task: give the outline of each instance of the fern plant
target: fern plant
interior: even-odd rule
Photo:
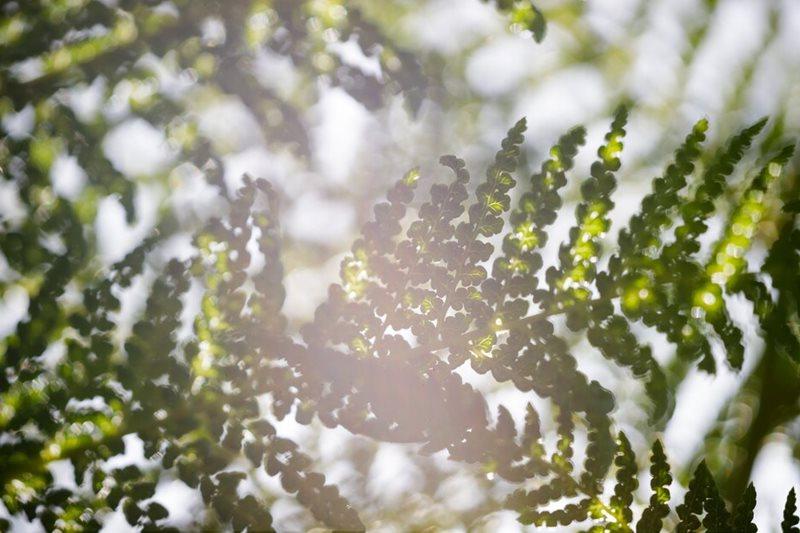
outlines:
[[[152,498],[159,477],[169,470],[200,493],[209,510],[203,527],[263,530],[272,527],[268,504],[253,487],[254,470],[264,469],[326,526],[351,531],[365,528],[355,507],[312,468],[314,460],[275,430],[256,399],[268,393],[272,417],[293,416],[304,425],[315,420],[381,441],[416,444],[423,455],[444,450],[451,460],[477,465],[519,487],[505,501],[523,523],[554,527],[577,524],[595,531],[696,531],[752,531],[756,495],[751,484],[730,508],[703,461],[696,467],[682,504],[670,510],[671,472],[662,444],[656,439],[652,446],[649,502],[640,512],[634,504],[639,480],[639,463],[625,434],[614,429],[614,394],[580,369],[579,358],[559,332],[562,327],[581,333],[607,359],[645,383],[654,425],[670,411],[670,369],[663,369],[630,327],[636,321],[664,333],[684,361],[712,373],[716,366],[710,339],[723,343],[730,368],[742,367],[743,337],[729,315],[725,297],[739,293],[749,300],[769,337],[766,357],[796,358],[798,338],[791,322],[797,311],[799,233],[794,224],[796,201],[787,203],[785,221],[761,271],[750,271],[744,256],[767,205],[767,191],[783,174],[793,151],[790,145],[766,157],[738,201],[708,260],[701,259],[699,242],[723,185],[766,122],[745,128],[701,166],[707,122],[696,123],[619,238],[619,244],[602,267],[603,237],[608,233],[628,111],[620,107],[583,183],[573,226],[559,249],[557,263],[544,270],[541,254],[586,131],[577,126],[559,139],[538,171],[526,179],[517,172],[525,120],[513,126],[472,195],[466,163],[451,155],[441,159],[454,178],[431,187],[429,196],[416,208],[413,199],[420,172],[410,170],[389,192],[341,265],[341,278],[298,337],[290,335],[280,309],[284,298],[276,198],[267,182],[248,178],[222,214],[195,233],[193,257],[159,263],[156,234],[102,274],[90,277],[78,304],[68,305],[57,300],[86,246],[76,208],[62,198],[47,206],[68,244],[66,255],[48,255],[28,318],[5,341],[1,416],[2,498],[7,511],[39,519],[47,529],[73,530],[98,527],[102,513],[120,508],[131,525],[162,528],[169,513]],[[544,412],[529,404],[521,432],[506,406],[490,417],[485,397],[458,375],[463,364],[549,404]],[[115,345],[117,296],[148,265],[158,271],[143,314],[121,346]],[[105,461],[123,450],[122,436],[133,432],[142,439],[149,467],[107,467]],[[202,303],[189,339],[178,339],[182,299],[192,285],[203,287]],[[73,490],[55,485],[47,464],[59,460],[71,461],[79,484]],[[40,357],[56,330],[66,339],[63,358],[48,366]],[[15,233],[3,233],[3,251],[21,269],[27,256],[14,254]],[[797,529],[793,491],[782,522],[785,532]],[[542,430],[541,415],[552,416],[557,434],[555,442]]]
[[[260,484],[266,474],[311,513],[315,524],[353,532],[371,526],[358,503],[326,478],[315,454],[282,433],[279,420],[338,427],[376,442],[403,443],[423,455],[439,454],[485,476],[499,490],[512,487],[502,503],[526,525],[596,531],[753,531],[756,489],[748,484],[755,451],[769,431],[797,416],[800,282],[797,183],[791,168],[792,146],[778,147],[780,121],[760,142],[760,157],[714,243],[706,247],[719,202],[767,124],[765,119],[742,129],[717,151],[705,149],[708,122],[698,120],[616,241],[616,247],[607,249],[627,117],[625,107],[616,112],[586,179],[573,171],[587,131],[577,126],[560,137],[535,173],[522,172],[524,119],[512,127],[482,179],[473,180],[464,161],[451,155],[440,160],[453,174],[415,201],[421,173],[412,169],[390,189],[341,265],[341,277],[309,323],[295,332],[282,312],[285,294],[277,195],[266,181],[247,177],[238,192],[227,189],[219,154],[186,112],[199,90],[180,98],[157,92],[146,55],[192,77],[204,92],[237,97],[257,118],[270,143],[289,146],[301,158],[308,155],[307,125],[299,105],[320,80],[343,89],[368,109],[376,109],[397,91],[417,110],[428,82],[416,57],[393,42],[364,13],[364,4],[332,0],[115,2],[7,2],[0,7],[0,113],[33,111],[32,133],[0,138],[0,175],[18,197],[21,215],[0,213],[0,293],[25,292],[29,309],[0,343],[0,531],[26,518],[54,531],[98,530],[115,511],[138,529],[172,530],[170,512],[154,498],[159,483],[176,477],[199,492],[206,509],[190,527],[258,531],[273,529],[272,492]],[[119,196],[129,222],[136,219],[137,182],[127,178],[98,149],[112,121],[80,118],[65,101],[64,90],[103,77],[106,98],[133,87],[128,112],[166,131],[181,160],[195,165],[223,201],[211,220],[186,222],[167,209],[152,232],[119,262],[105,266],[97,257],[98,198]],[[748,300],[765,340],[754,376],[768,392],[742,457],[725,438],[706,444],[733,465],[726,468],[700,458],[685,480],[656,436],[672,414],[677,384],[693,365],[711,374],[721,365],[742,370],[748,349],[757,350],[737,325],[731,304]],[[643,385],[648,402],[649,473],[615,415],[619,399],[584,362],[587,352],[575,339],[584,340],[615,368]],[[278,94],[254,77],[250,64],[265,50],[291,60],[303,81],[301,95]],[[473,370],[530,398],[524,417],[507,405],[490,414],[486,397],[463,376]],[[76,199],[55,194],[49,177],[59,153],[75,155],[89,182]],[[497,0],[491,3],[540,42],[546,30],[543,13],[530,0]],[[543,257],[570,183],[581,183],[574,220],[552,264]],[[329,41],[354,41],[381,65],[382,76],[370,76],[327,48]],[[657,332],[673,346],[677,360],[663,366],[637,332],[643,328]],[[762,265],[747,260],[761,221],[767,217],[776,224]],[[115,462],[132,434],[143,442],[145,460],[134,465]],[[146,300],[130,328],[120,318],[125,296],[145,292]],[[798,532],[795,490],[791,490],[780,525],[784,532]],[[192,253],[176,256],[169,238],[191,233]],[[54,473],[57,464],[72,466],[75,483],[64,485]],[[671,503],[680,483],[688,486],[679,506]],[[781,214],[774,214],[776,190],[786,198]],[[206,29],[221,23],[223,38]]]
[[[616,446],[610,432],[613,396],[581,373],[563,340],[554,334],[553,315],[565,315],[568,329],[586,332],[587,340],[607,358],[645,380],[656,421],[669,404],[665,375],[646,346],[638,344],[629,324],[637,319],[667,335],[677,346],[680,355],[712,373],[715,365],[708,339],[715,335],[724,343],[731,368],[742,367],[742,335],[728,316],[722,292],[749,294],[758,309],[774,310],[774,303],[742,259],[763,211],[765,188],[780,175],[792,152],[791,145],[775,152],[752,181],[706,265],[697,261],[698,242],[723,183],[765,122],[743,129],[710,163],[688,199],[680,197],[697,160],[708,123],[698,121],[675,156],[621,236],[619,250],[610,258],[607,272],[597,272],[600,240],[607,230],[627,112],[619,110],[586,180],[569,239],[560,247],[559,264],[546,270],[546,288],[538,288],[536,275],[542,264],[537,251],[546,241],[545,227],[553,222],[560,200],[558,195],[584,133],[579,128],[562,137],[513,210],[508,193],[515,183],[513,176],[525,121],[513,127],[470,203],[465,185],[470,178],[462,161],[448,155],[441,160],[456,173],[450,186],[436,185],[403,238],[399,238],[407,194],[411,173],[392,191],[342,266],[342,285],[332,287],[328,302],[318,310],[314,324],[304,329],[304,339],[311,350],[335,361],[353,351],[392,382],[377,380],[376,399],[358,399],[360,382],[347,381],[337,405],[321,419],[380,439],[423,442],[422,451],[431,452],[446,448],[451,459],[488,464],[509,481],[546,480],[533,490],[515,492],[508,501],[526,523],[555,526],[591,519],[603,522],[598,529],[627,530],[633,526],[630,506],[638,469],[626,436],[620,433]],[[475,370],[552,401],[560,439],[550,455],[542,445],[537,412],[530,406],[524,432],[518,436],[508,411],[501,407],[494,428],[474,390],[449,373],[468,360]],[[750,486],[733,516],[728,514],[705,464],[700,464],[685,504],[678,509],[679,529],[696,530],[701,515],[706,528],[721,531],[750,525],[755,498]],[[666,514],[670,476],[660,443],[653,450],[654,495],[637,526],[646,531],[659,530]],[[571,462],[575,420],[585,425],[589,437],[582,472]],[[606,504],[601,484],[613,461],[618,469],[615,493]],[[489,239],[504,232],[502,214],[508,210],[511,228],[503,235],[502,248],[496,255]],[[665,243],[663,232],[678,214],[681,218],[673,242]],[[776,244],[773,254],[796,263],[796,255]],[[558,511],[542,508],[565,498],[577,499]],[[784,350],[798,339],[784,333],[775,338]],[[427,400],[431,380],[441,396],[437,403]],[[427,406],[420,423],[419,404]],[[492,260],[491,275],[483,266]],[[444,413],[437,405],[453,405]],[[348,348],[336,356],[336,346]],[[426,368],[420,381],[419,364]],[[788,222],[787,235],[795,231]]]

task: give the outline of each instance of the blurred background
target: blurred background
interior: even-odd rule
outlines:
[[[547,19],[547,35],[541,42],[489,3],[473,0],[306,0],[246,3],[93,1],[27,2],[4,2],[0,34],[2,141],[1,145],[0,220],[6,229],[22,223],[27,215],[14,177],[23,172],[14,156],[17,145],[27,145],[33,162],[50,176],[51,188],[39,192],[69,198],[91,212],[100,268],[121,259],[171,213],[179,225],[161,249],[162,260],[191,253],[191,232],[218,209],[219,193],[213,181],[234,192],[245,173],[270,180],[281,197],[287,315],[293,332],[310,319],[338,275],[340,262],[374,205],[411,166],[421,169],[421,189],[450,177],[436,162],[441,154],[454,153],[466,159],[474,177],[482,174],[507,129],[521,116],[529,119],[521,179],[539,165],[558,136],[574,125],[585,124],[589,134],[564,195],[567,203],[551,233],[544,264],[552,261],[574,218],[573,207],[614,109],[621,102],[632,103],[610,244],[695,121],[706,116],[711,124],[707,147],[717,147],[743,126],[769,115],[765,139],[796,138],[800,127],[800,6],[796,0],[540,0],[537,4]],[[383,532],[425,528],[492,531],[522,530],[513,512],[498,510],[512,487],[476,468],[448,462],[443,454],[421,459],[410,445],[383,444],[316,424],[301,426],[288,417],[275,426],[319,461],[318,467],[360,511],[365,524]],[[763,340],[744,298],[734,318],[746,333],[745,369],[736,374],[721,363],[716,377],[688,368],[677,381],[674,413],[659,429],[681,482],[701,454],[708,454],[722,485],[759,389],[752,377]],[[787,490],[800,483],[796,460],[800,427],[794,418],[769,429],[750,472],[759,494],[756,519],[764,532],[776,526]],[[642,385],[604,362],[584,340],[574,339],[581,366],[617,395],[616,422],[628,433],[639,456],[645,457],[651,440]],[[0,337],[9,334],[28,311],[25,284],[1,261]],[[313,518],[262,471],[259,488],[275,500],[271,510],[278,530],[295,531],[313,527]],[[170,510],[176,525],[190,524],[202,507],[199,495],[178,480],[164,480],[155,498]],[[512,387],[466,371],[463,377],[484,391],[493,413],[498,403],[523,409],[527,398]],[[132,325],[157,270],[154,264],[124,296],[118,323]],[[638,332],[662,364],[669,365],[675,349],[663,339],[642,327]],[[757,265],[775,234],[768,216],[750,260]],[[140,440],[130,434],[121,462],[145,462]],[[733,199],[752,173],[740,172],[732,179],[728,199]],[[713,243],[728,209],[723,205],[706,240]],[[121,531],[128,527],[121,515],[108,519],[107,531]],[[74,485],[68,465],[55,466],[54,475]],[[246,53],[229,45],[243,37],[248,44]],[[750,153],[746,170],[762,154]],[[676,480],[673,502],[683,496]],[[15,518],[20,529],[33,527]]]

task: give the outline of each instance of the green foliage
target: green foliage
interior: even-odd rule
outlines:
[[[616,478],[617,482],[614,489],[614,494],[611,498],[611,506],[620,526],[628,526],[632,521],[632,516],[631,506],[633,499],[633,494],[638,486],[638,482],[637,478],[638,470],[635,459],[630,443],[624,433],[619,433],[618,448],[614,463],[617,469],[616,474]]]
[[[668,461],[660,441],[656,440],[653,445],[651,457],[651,465],[650,470],[651,480],[650,484],[652,494],[649,501],[649,505],[644,509],[636,528],[637,533],[661,530],[663,521],[670,512],[669,504],[670,498],[669,486],[672,482]]]
[[[783,520],[781,523],[782,533],[796,533],[800,530],[797,526],[800,520],[797,516],[796,493],[793,487],[787,496],[783,514]]]
[[[98,0],[82,0],[71,3],[42,1],[10,3],[4,10],[4,21],[20,31],[8,32],[0,54],[1,109],[18,111],[30,103],[37,108],[37,131],[31,147],[32,158],[45,172],[60,148],[52,143],[61,139],[71,139],[81,132],[87,142],[70,145],[71,150],[95,159],[97,164],[109,166],[94,147],[98,128],[87,128],[73,118],[67,106],[52,106],[52,96],[59,90],[103,76],[110,87],[125,79],[135,91],[130,102],[133,114],[152,119],[157,126],[180,114],[175,102],[151,90],[153,72],[137,61],[148,53],[167,59],[168,64],[190,70],[204,90],[237,96],[261,122],[265,135],[277,146],[284,145],[302,155],[309,154],[308,127],[296,99],[260,84],[248,64],[260,48],[291,58],[301,79],[324,79],[346,91],[370,110],[380,107],[389,94],[401,92],[412,110],[418,110],[428,84],[414,55],[386,39],[380,28],[364,17],[358,6],[336,0],[239,0],[224,2],[179,0],[172,9],[159,8],[158,4],[127,0],[114,7]],[[378,56],[383,74],[379,79],[345,63],[325,46],[332,37],[342,41],[357,37],[366,55]],[[202,37],[202,25],[214,19],[224,23],[224,36],[221,41]],[[92,180],[109,181],[109,174],[80,161]],[[30,75],[20,75],[18,67],[24,59],[42,65]],[[72,31],[66,45],[53,50],[50,44]],[[113,187],[131,186],[127,180],[113,180]],[[93,26],[109,28],[108,32],[83,31]],[[130,212],[132,195],[122,195]],[[70,121],[75,130],[59,128]]]
[[[553,221],[559,201],[557,193],[583,134],[579,128],[562,138],[508,218],[511,224],[490,275],[480,266],[491,258],[491,243],[483,240],[502,231],[500,212],[510,210],[509,191],[524,122],[513,126],[470,204],[465,186],[470,177],[462,161],[449,155],[441,160],[456,174],[449,186],[433,185],[430,201],[419,208],[419,219],[410,223],[406,239],[399,236],[404,209],[394,194],[376,209],[376,221],[368,224],[342,268],[343,284],[334,288],[303,336],[311,349],[338,361],[347,355],[336,347],[351,347],[376,375],[392,375],[392,384],[382,381],[365,397],[359,386],[347,386],[348,399],[321,420],[381,439],[421,442],[426,453],[446,448],[453,460],[489,463],[498,474],[513,482],[543,475],[547,480],[536,489],[516,491],[508,501],[524,523],[553,526],[593,518],[605,521],[609,530],[630,528],[637,469],[628,441],[622,434],[615,461],[618,482],[610,504],[603,503],[600,485],[615,453],[609,433],[611,398],[606,390],[580,373],[565,344],[555,334],[549,315],[565,314],[571,330],[586,330],[590,341],[607,357],[658,383],[648,388],[657,406],[664,406],[666,389],[662,371],[648,350],[639,346],[626,320],[642,317],[628,298],[630,290],[652,316],[664,316],[647,292],[668,281],[657,254],[672,254],[659,237],[678,207],[707,125],[699,121],[663,177],[654,181],[654,190],[622,235],[620,248],[603,277],[595,273],[601,238],[608,229],[608,217],[625,120],[624,109],[618,113],[584,185],[575,225],[560,252],[561,266],[548,269],[549,290],[537,289],[535,274],[542,262],[535,250],[546,242],[545,226]],[[493,430],[471,388],[444,373],[467,362],[478,372],[490,372],[497,381],[511,380],[519,388],[552,400],[560,438],[548,457],[538,429],[538,416],[530,405],[523,449],[515,449],[515,432],[503,407]],[[732,520],[704,463],[700,465],[679,516],[686,531],[703,526],[712,530],[749,527],[754,494],[750,488]],[[653,498],[637,527],[642,531],[657,530],[668,513],[670,473],[659,443],[653,448]],[[584,471],[576,477],[572,460],[576,413],[582,413],[589,436]],[[672,308],[692,308],[694,324],[702,324],[695,292],[662,294]],[[397,388],[414,393],[425,405],[436,406],[421,416]],[[743,196],[748,203],[770,170],[763,171]],[[787,160],[785,150],[765,164],[772,171]],[[614,315],[611,300],[620,297],[625,315]],[[418,345],[389,332],[410,330]],[[554,511],[551,503],[565,498],[578,500]],[[438,403],[427,396],[434,381],[441,396]],[[530,315],[525,297],[531,297],[541,310]],[[406,364],[425,367],[422,379]],[[741,140],[731,142],[738,154]],[[730,225],[741,223],[735,212]],[[697,266],[688,254],[683,261]]]
[[[547,29],[546,20],[541,10],[536,6],[532,0],[482,0],[485,2],[493,1],[496,5],[498,9],[507,14],[513,29],[514,28],[530,31],[536,42],[540,42],[544,39]]]
[[[292,415],[299,424],[320,423],[379,441],[414,444],[422,454],[438,453],[504,479],[516,488],[504,503],[526,524],[554,527],[578,524],[596,531],[656,531],[674,526],[680,531],[754,531],[755,488],[750,484],[729,508],[705,462],[699,462],[675,521],[670,521],[670,466],[660,441],[652,443],[649,504],[636,501],[639,469],[631,441],[614,427],[615,395],[586,372],[573,341],[582,337],[610,364],[644,384],[653,428],[670,414],[676,369],[662,368],[633,326],[662,332],[680,358],[680,365],[716,371],[712,343],[719,342],[733,371],[744,366],[745,338],[728,313],[729,298],[740,293],[751,302],[768,344],[764,359],[795,365],[800,351],[800,235],[796,197],[786,203],[763,266],[753,272],[746,258],[792,155],[792,145],[766,156],[738,199],[707,259],[700,244],[728,181],[764,126],[764,120],[744,129],[709,158],[704,151],[708,121],[698,120],[619,237],[617,247],[604,253],[629,112],[618,109],[585,181],[571,172],[587,132],[579,126],[563,134],[531,177],[521,175],[525,119],[511,127],[483,178],[475,185],[464,161],[449,154],[440,161],[455,175],[415,202],[420,173],[412,169],[390,189],[341,264],[341,279],[297,336],[281,312],[285,297],[277,196],[267,181],[246,177],[239,191],[227,192],[213,147],[187,133],[180,156],[201,169],[224,203],[211,219],[186,228],[167,212],[149,237],[115,265],[100,265],[92,229],[99,197],[119,196],[131,221],[136,219],[136,182],[118,173],[98,150],[105,126],[81,121],[53,95],[60,89],[105,73],[109,82],[145,83],[150,74],[136,60],[145,52],[171,57],[199,77],[206,88],[239,95],[276,138],[302,152],[307,146],[304,121],[293,104],[259,86],[239,61],[256,45],[282,51],[310,78],[325,77],[374,109],[390,91],[403,91],[413,108],[424,88],[414,57],[388,44],[356,7],[335,1],[217,2],[175,2],[181,17],[146,3],[121,1],[118,6],[88,1],[71,3],[23,2],[5,12],[0,80],[3,110],[35,109],[34,134],[23,139],[4,138],[0,157],[3,179],[15,183],[25,212],[19,224],[3,221],[0,248],[12,274],[2,282],[22,287],[30,296],[29,312],[0,346],[0,497],[8,512],[39,520],[47,530],[99,529],[104,515],[119,510],[133,527],[166,529],[169,512],[152,499],[159,481],[172,477],[199,491],[206,509],[193,526],[212,529],[271,530],[270,498],[257,490],[256,472],[273,477],[324,526],[345,530],[365,529],[356,507],[321,472],[313,457],[269,422]],[[492,418],[485,397],[457,373],[466,367],[531,395],[521,432],[509,408],[501,404]],[[367,78],[327,52],[323,41],[330,36],[355,36],[380,55],[386,79]],[[47,173],[62,149],[76,156],[89,177],[89,188],[76,200],[54,196]],[[559,248],[557,262],[545,268],[542,256],[570,183],[580,183],[574,225]],[[159,96],[131,102],[133,112],[170,131],[188,129],[169,121],[181,104]],[[542,13],[528,1],[496,1],[497,6],[540,41],[546,29]],[[117,323],[122,291],[145,290],[144,308],[130,330]],[[108,460],[124,451],[127,434],[142,439],[147,466],[110,467]],[[197,38],[195,26],[211,16],[222,19],[227,33],[223,44]],[[98,36],[90,32],[56,50],[49,41],[74,28],[90,27],[100,20],[110,29]],[[183,259],[169,257],[167,239],[181,232],[192,234],[193,254]],[[73,465],[78,490],[56,485],[49,467],[57,460]],[[203,293],[187,339],[179,334],[192,287]],[[23,80],[8,66],[31,56],[40,59],[41,73]],[[788,496],[782,530],[797,531],[795,491]],[[54,363],[43,356],[56,344],[64,350]],[[63,247],[45,246],[48,235],[58,235]],[[552,417],[555,439],[541,428]]]
[[[740,502],[737,507],[732,519],[731,527],[733,531],[745,533],[753,533],[757,531],[757,527],[753,523],[754,511],[756,503],[756,493],[755,488],[751,482],[748,486]]]
[[[436,184],[410,224],[407,215],[419,175],[412,170],[392,188],[341,265],[342,283],[331,287],[329,297],[302,332],[303,343],[290,339],[280,312],[283,294],[275,195],[265,181],[247,179],[223,217],[209,221],[194,237],[198,253],[192,260],[167,262],[151,290],[144,313],[119,352],[110,336],[114,328],[109,315],[119,304],[112,287],[129,285],[158,241],[150,239],[85,288],[82,308],[67,312],[53,302],[80,258],[69,255],[50,259],[37,295],[43,306],[6,341],[3,430],[22,437],[22,427],[32,420],[52,435],[46,440],[21,440],[2,445],[6,507],[52,523],[70,518],[77,527],[89,527],[92,519],[70,513],[73,506],[89,506],[96,511],[119,505],[129,523],[149,528],[165,518],[164,507],[141,502],[152,496],[158,473],[133,467],[107,472],[98,463],[121,450],[121,435],[135,433],[144,441],[146,453],[200,492],[217,522],[238,528],[267,528],[272,520],[257,495],[235,496],[246,472],[226,469],[235,457],[246,456],[251,468],[263,467],[323,523],[348,530],[363,527],[351,505],[311,469],[313,461],[260,417],[255,397],[268,391],[274,398],[273,414],[282,419],[295,405],[297,422],[309,423],[314,416],[327,425],[386,441],[420,443],[425,454],[445,449],[452,460],[485,464],[511,483],[539,480],[538,489],[517,491],[507,500],[523,522],[552,526],[592,520],[607,531],[631,531],[638,467],[627,436],[611,438],[613,395],[579,370],[567,344],[557,335],[550,317],[564,313],[569,329],[582,332],[608,359],[659,386],[646,387],[660,411],[665,403],[664,372],[631,333],[628,320],[666,314],[665,309],[704,308],[708,313],[692,314],[695,325],[712,315],[716,304],[689,292],[668,294],[659,254],[675,254],[661,236],[677,206],[707,125],[699,121],[622,236],[607,271],[597,271],[602,238],[607,232],[627,113],[619,110],[582,190],[575,223],[559,253],[560,266],[547,270],[548,288],[536,288],[541,250],[561,202],[559,194],[585,132],[578,127],[560,139],[511,210],[511,198],[526,121],[514,125],[470,200],[466,164],[452,155],[441,160],[456,176],[446,185]],[[559,439],[549,453],[539,427],[539,414],[529,405],[525,431],[519,436],[509,412],[501,405],[496,425],[487,417],[484,397],[452,372],[463,364],[551,401]],[[678,509],[678,530],[751,531],[755,492],[751,485],[731,517],[704,462],[700,464]],[[723,284],[714,277],[733,240],[744,248],[742,225],[755,222],[763,208],[763,191],[789,158],[786,149],[770,159],[746,191],[716,249],[717,262],[708,267],[710,283],[726,288],[744,265],[735,261]],[[662,446],[656,441],[652,454],[650,503],[635,526],[638,531],[658,531],[668,514],[670,474]],[[64,457],[73,461],[79,477],[89,475],[97,491],[90,501],[66,494],[65,504],[49,504],[55,494],[44,464]],[[42,353],[56,321],[70,326],[66,357],[54,373],[31,365],[23,354]],[[206,288],[192,341],[177,342],[182,296],[193,282]],[[572,460],[576,423],[588,432],[585,465],[578,471]],[[99,412],[72,411],[67,400],[100,394],[106,404]],[[255,238],[266,266],[254,273],[251,269],[250,239]],[[613,464],[618,482],[606,504],[602,483]],[[482,265],[492,259],[496,235],[504,242],[489,274]],[[684,246],[681,261],[690,264],[692,246]],[[617,315],[611,303],[618,297],[623,314]],[[81,250],[79,232],[75,242],[68,254]],[[80,222],[67,216],[64,223],[79,227]],[[564,497],[574,501],[553,509]],[[408,330],[415,340],[397,334]],[[529,299],[540,309],[531,313]],[[507,211],[511,229],[504,230]]]

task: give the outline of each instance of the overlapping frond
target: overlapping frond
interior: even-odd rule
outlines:
[[[703,172],[694,193],[686,193],[701,155],[707,122],[697,122],[620,236],[617,249],[602,251],[610,226],[627,113],[620,108],[580,190],[573,227],[560,247],[556,264],[545,269],[541,255],[586,131],[577,126],[558,140],[537,172],[525,179],[519,170],[526,121],[518,121],[509,131],[480,183],[474,184],[463,160],[451,155],[440,160],[454,176],[432,186],[427,197],[414,203],[420,172],[412,169],[391,188],[341,265],[341,278],[298,337],[291,337],[281,312],[284,296],[276,197],[267,182],[244,177],[242,189],[226,197],[226,207],[194,233],[194,256],[164,261],[156,234],[85,287],[78,308],[66,308],[57,301],[67,282],[88,267],[80,209],[65,199],[48,206],[43,215],[71,246],[62,255],[38,248],[14,261],[13,268],[40,277],[31,304],[34,311],[6,341],[0,429],[19,437],[28,421],[36,419],[45,439],[6,439],[0,447],[7,468],[2,474],[5,507],[51,524],[66,520],[78,527],[93,527],[92,517],[74,510],[89,507],[94,513],[119,508],[132,526],[161,527],[167,510],[150,501],[162,471],[168,470],[201,493],[208,510],[203,523],[216,527],[271,529],[267,500],[246,482],[259,468],[275,478],[322,523],[341,529],[364,528],[355,507],[315,469],[314,461],[264,417],[257,398],[268,394],[270,415],[280,419],[292,414],[301,425],[315,421],[383,441],[415,444],[423,454],[445,450],[451,460],[480,465],[517,486],[504,503],[525,523],[553,526],[588,522],[598,531],[659,531],[668,520],[671,474],[661,443],[652,444],[650,503],[637,507],[638,466],[632,445],[623,432],[614,437],[614,395],[584,372],[556,317],[612,363],[643,382],[656,421],[669,410],[668,375],[631,327],[637,320],[666,334],[681,361],[700,359],[701,368],[714,370],[708,335],[719,336],[732,368],[742,367],[743,337],[729,317],[724,296],[740,292],[750,299],[765,331],[782,328],[776,312],[797,310],[797,272],[782,267],[797,259],[798,231],[789,225],[772,247],[763,269],[780,295],[777,301],[744,258],[767,206],[767,194],[790,160],[790,147],[768,157],[742,194],[708,260],[701,258],[698,243],[725,179],[763,125],[758,123],[735,136]],[[700,463],[678,512],[678,530],[751,531],[756,492],[750,486],[733,512],[727,508],[705,463]],[[550,407],[540,412],[529,403],[523,429],[517,430],[511,410],[500,404],[496,418],[489,415],[485,396],[460,376],[464,365],[543,400]],[[143,315],[121,341],[111,315],[120,305],[118,294],[151,270],[154,276]],[[67,494],[52,485],[46,465],[61,458],[72,461],[79,479],[92,479],[93,495]],[[137,434],[153,467],[100,468],[99,463],[124,449],[123,434]],[[177,337],[185,301],[195,290],[199,288],[199,308],[188,340]],[[53,370],[30,358],[64,336],[65,357]],[[35,226],[21,227],[0,238],[3,252],[9,255]],[[789,354],[798,338],[784,327],[775,340]],[[551,417],[558,437],[554,443],[541,433],[541,417]],[[98,405],[75,408],[69,400],[102,399]],[[605,484],[612,471],[617,480],[610,495]],[[578,433],[586,434],[584,450],[576,450]],[[167,234],[174,228],[168,219],[158,228]],[[512,206],[513,187],[523,189]]]

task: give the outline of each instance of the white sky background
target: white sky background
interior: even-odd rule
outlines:
[[[341,89],[323,88],[319,102],[308,110],[313,152],[310,169],[304,170],[286,154],[273,151],[257,130],[257,121],[238,101],[225,101],[198,111],[200,129],[225,146],[225,180],[234,189],[244,171],[271,180],[291,201],[281,223],[290,239],[308,246],[327,245],[329,258],[321,263],[291,264],[286,277],[287,300],[283,311],[296,322],[309,318],[338,274],[338,264],[365,216],[362,205],[355,205],[347,194],[364,188],[382,191],[410,165],[434,170],[433,148],[465,155],[469,161],[481,161],[518,117],[529,118],[528,148],[536,154],[572,125],[583,123],[589,128],[589,140],[579,159],[575,176],[587,169],[607,125],[610,105],[624,89],[637,97],[645,109],[656,110],[676,94],[683,95],[667,113],[633,111],[622,167],[634,163],[646,171],[624,177],[617,195],[613,236],[638,205],[664,160],[647,159],[662,140],[657,133],[666,120],[677,134],[671,150],[693,121],[703,116],[722,121],[721,108],[731,90],[729,82],[765,40],[768,7],[782,6],[779,33],[764,53],[736,121],[749,121],[778,110],[777,104],[786,98],[789,128],[800,126],[800,3],[794,1],[722,0],[694,64],[681,75],[684,30],[698,11],[696,0],[651,1],[645,28],[637,32],[626,25],[639,3],[635,0],[588,0],[587,26],[611,44],[631,37],[632,69],[613,78],[590,64],[561,66],[572,38],[564,29],[552,24],[543,43],[505,33],[503,21],[479,0],[429,0],[403,23],[422,47],[449,55],[465,54],[463,82],[483,102],[468,133],[444,132],[433,145],[425,143],[425,127],[443,111],[429,108],[416,122],[395,106],[373,115]],[[154,226],[160,204],[169,201],[183,216],[200,218],[214,206],[214,194],[195,169],[184,167],[174,173],[168,190],[148,178],[176,162],[162,132],[140,119],[129,119],[118,101],[102,107],[95,84],[70,96],[80,117],[101,113],[118,122],[103,141],[103,151],[117,170],[143,183],[137,197],[139,220],[128,226],[121,203],[111,197],[100,204],[96,228],[102,259],[110,264],[123,256]],[[668,455],[677,463],[689,462],[697,450],[697,437],[713,426],[719,409],[753,367],[758,349],[749,349],[745,370],[737,376],[720,363],[720,374],[712,377],[693,371],[681,387],[674,416],[664,435]],[[776,528],[788,487],[800,485],[800,474],[791,455],[791,441],[775,438],[764,448],[755,465],[754,478],[758,492],[757,520],[762,532]],[[418,487],[421,479],[404,446],[380,445],[366,483],[387,507]],[[328,475],[347,489],[353,474],[336,449],[347,447],[348,437],[340,431],[314,431],[283,420],[278,432],[321,450]],[[181,521],[190,519],[199,505],[196,495],[178,481],[161,483],[156,497]],[[73,158],[64,153],[52,168],[53,190],[67,198],[76,198],[87,179]],[[483,488],[456,468],[444,488],[453,510],[462,511],[480,503],[476,495]],[[296,81],[292,66],[266,54],[256,64],[265,79],[277,89],[289,92]],[[27,294],[12,287],[0,302],[0,335],[8,333],[27,311]],[[517,415],[527,399],[509,389],[483,384],[491,406],[502,400]],[[344,60],[380,76],[379,67],[352,42],[336,50]],[[638,386],[623,377],[609,375],[621,386],[620,411],[641,422],[643,411],[626,392]],[[11,135],[26,135],[32,126],[31,110],[3,119],[3,128]],[[291,497],[282,497],[273,509],[277,525],[289,528],[298,509]],[[568,205],[551,233],[550,257],[571,223],[572,206]],[[512,531],[522,528],[508,512],[490,518],[485,530]],[[19,207],[12,191],[0,184],[0,214],[11,219]],[[361,177],[367,154],[388,166],[380,177]],[[134,436],[127,441],[125,461],[144,461]],[[106,524],[106,531],[124,531],[127,525],[119,514]],[[453,125],[477,108],[466,106],[450,111]],[[659,338],[651,337],[657,356],[668,357],[670,350]],[[749,346],[759,347],[759,332],[752,326],[745,331]],[[176,92],[187,89],[179,80],[170,80]],[[266,478],[262,482],[280,494],[281,488]],[[16,521],[17,531],[30,528]],[[475,178],[483,169],[472,168]]]

